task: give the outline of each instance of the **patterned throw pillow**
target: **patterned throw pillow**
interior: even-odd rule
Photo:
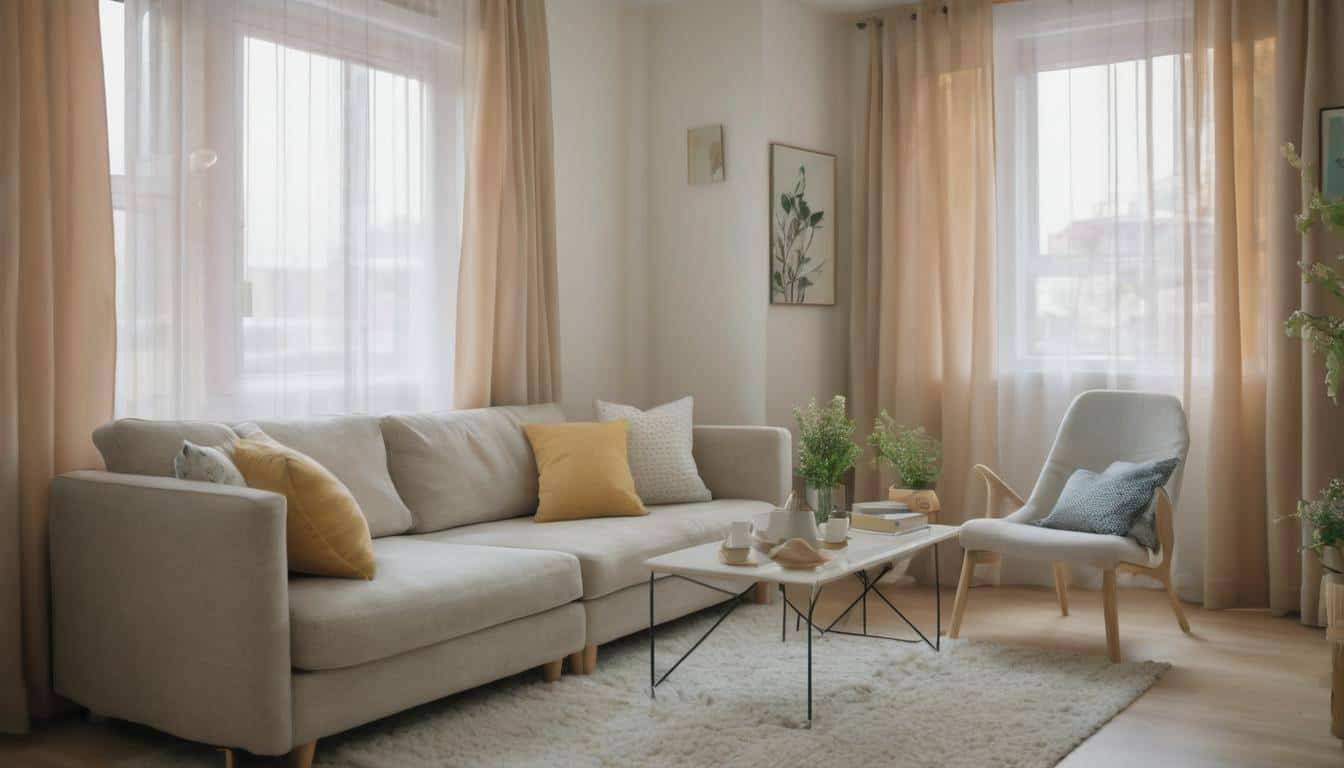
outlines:
[[[184,440],[181,448],[173,458],[173,476],[178,479],[216,483],[237,486],[246,486],[245,480],[226,451],[232,446],[214,447],[200,445]]]
[[[604,422],[625,419],[629,422],[628,443],[628,458],[637,493],[645,505],[709,501],[712,495],[699,475],[693,455],[693,398],[689,396],[642,412],[636,407],[597,400],[596,405],[598,420]]]
[[[1154,550],[1157,546],[1152,526],[1136,525],[1147,509],[1156,490],[1165,484],[1181,461],[1177,457],[1136,464],[1118,461],[1101,474],[1080,468],[1071,475],[1050,514],[1034,524],[1049,528],[1081,532],[1135,537],[1144,546]]]

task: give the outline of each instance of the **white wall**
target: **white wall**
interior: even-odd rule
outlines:
[[[627,28],[632,12],[622,0],[550,0],[547,5],[551,67],[555,160],[562,406],[571,419],[591,419],[595,397],[628,402],[645,397],[637,373],[647,365],[629,355],[629,349],[642,347],[648,324],[630,322],[636,312],[625,302],[628,293],[646,291],[643,265],[631,259],[631,227],[641,227],[643,201],[629,193],[631,149],[644,141],[631,142],[643,130],[630,125],[631,113],[625,94],[635,92],[642,73],[630,66],[632,57],[642,57],[642,48],[631,44]]]
[[[836,154],[836,209],[826,214],[836,231],[836,304],[832,307],[770,305],[767,314],[766,419],[769,424],[797,429],[791,414],[793,406],[803,405],[813,396],[820,402],[847,391],[851,208],[851,129],[849,93],[850,50],[860,41],[850,19],[802,5],[794,0],[767,0],[764,19],[764,70],[768,75],[765,110],[768,140]],[[758,268],[764,273],[766,260],[763,254]]]
[[[697,399],[697,422],[792,424],[791,408],[814,396],[821,400],[845,389],[847,344],[849,187],[846,70],[853,30],[842,19],[787,0],[683,0],[654,4],[613,0],[552,0],[548,3],[555,130],[563,404],[571,418],[589,418],[594,396],[649,406],[692,393]],[[771,139],[837,153],[837,305],[832,308],[768,306],[768,144]],[[686,130],[706,123],[724,125],[727,180],[720,184],[689,186],[686,175]]]
[[[696,396],[696,421],[707,423],[763,423],[765,419],[766,314],[766,169],[762,32],[763,4],[760,0],[732,2],[688,0],[650,8],[648,239],[650,301],[653,310],[650,337],[651,398],[658,403],[688,394]],[[693,126],[723,124],[726,182],[689,186],[686,167],[686,131]]]

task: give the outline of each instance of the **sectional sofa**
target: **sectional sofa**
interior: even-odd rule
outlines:
[[[765,427],[697,426],[693,453],[713,501],[651,507],[649,516],[536,523],[537,471],[521,424],[565,420],[557,405],[538,405],[451,412],[246,424],[121,420],[102,427],[93,435],[108,470],[72,472],[54,480],[51,490],[54,682],[57,692],[101,715],[142,723],[190,740],[267,755],[290,754],[295,765],[309,765],[318,739],[434,699],[539,666],[554,680],[564,659],[580,674],[595,671],[598,645],[647,628],[647,557],[722,537],[728,525],[781,502],[791,483],[791,440],[787,430]],[[184,439],[207,445],[223,444],[256,428],[321,462],[351,490],[369,522],[377,564],[376,579],[364,581],[291,575],[286,568],[285,498],[261,490],[176,480],[171,461]],[[722,601],[722,595],[680,580],[656,582],[659,623]]]

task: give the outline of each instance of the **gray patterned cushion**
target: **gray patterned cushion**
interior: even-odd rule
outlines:
[[[638,496],[647,505],[710,501],[711,494],[701,478],[693,456],[693,398],[689,396],[642,412],[636,407],[597,400],[596,405],[598,420],[602,422],[624,419],[628,421],[628,460]]]
[[[1071,475],[1050,514],[1035,523],[1043,527],[1080,532],[1126,536],[1131,536],[1148,549],[1154,549],[1158,546],[1152,520],[1143,521],[1155,490],[1165,484],[1181,461],[1177,457],[1140,463],[1116,462],[1101,474],[1080,468]]]

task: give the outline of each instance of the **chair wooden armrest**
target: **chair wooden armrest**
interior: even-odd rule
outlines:
[[[1003,497],[1013,500],[1019,508],[1025,505],[1024,499],[990,468],[982,464],[977,464],[974,469],[986,482],[988,492],[985,518],[992,518],[999,517],[996,513],[1000,509],[999,501]]]

